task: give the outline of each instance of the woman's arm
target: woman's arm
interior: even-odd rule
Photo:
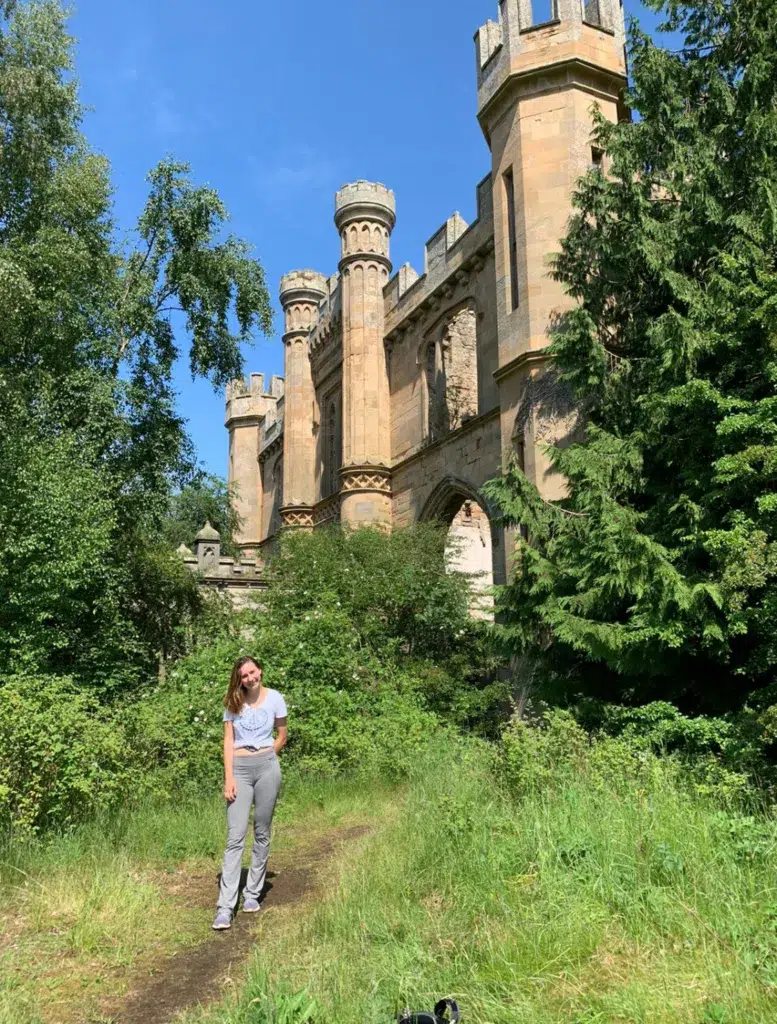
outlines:
[[[224,726],[223,751],[224,769],[224,797],[229,803],[236,798],[237,792],[233,771],[234,733],[233,725],[231,721],[225,721]]]
[[[286,744],[288,736],[287,723],[287,717],[275,718],[275,725],[277,733],[273,746],[276,756]]]

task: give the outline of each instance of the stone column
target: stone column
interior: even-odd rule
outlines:
[[[390,275],[389,240],[395,221],[395,199],[393,193],[380,183],[358,181],[344,186],[335,198],[335,223],[341,237],[341,258],[340,262],[342,306],[343,447],[341,477],[341,522],[351,525],[379,525],[391,527],[390,433],[390,395],[384,339],[383,288]]]
[[[292,526],[313,527],[313,508],[316,498],[316,445],[313,429],[315,396],[309,354],[309,335],[317,320],[319,304],[326,294],[326,279],[313,270],[292,271],[281,279],[280,299],[285,315],[285,331],[283,338],[285,353],[284,468],[281,520],[284,527]]]

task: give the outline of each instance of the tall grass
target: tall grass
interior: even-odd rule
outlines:
[[[284,1024],[387,1024],[402,1006],[431,1007],[439,995],[458,998],[466,1024],[577,1024],[606,1021],[760,1024],[777,1019],[777,872],[773,820],[744,818],[723,810],[691,791],[671,762],[650,758],[638,787],[607,786],[583,773],[562,772],[556,782],[517,801],[500,784],[492,753],[463,745],[422,768],[399,813],[344,861],[337,887],[308,916],[282,926],[268,917],[262,931],[247,987],[237,1000],[188,1020],[244,1024],[275,1020],[269,1007],[283,1008]],[[303,991],[316,1003],[315,1013],[304,999],[295,1010],[292,996]]]
[[[115,1006],[139,964],[208,938],[217,893],[216,882],[225,835],[224,804],[217,792],[181,803],[173,800],[106,817],[44,842],[16,843],[0,848],[0,1024],[30,1024],[97,1019],[99,1007],[106,999]],[[315,847],[319,837],[333,827],[370,819],[391,795],[389,788],[298,778],[289,773],[275,819],[272,859],[291,857],[295,849]]]

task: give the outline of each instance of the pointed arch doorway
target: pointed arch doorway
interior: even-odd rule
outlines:
[[[450,571],[464,572],[471,578],[472,592],[470,612],[473,617],[493,621],[494,609],[492,590],[494,583],[494,539],[489,514],[484,502],[475,489],[459,479],[449,478],[439,484],[428,499],[420,516],[421,521],[437,521],[447,526],[446,563]]]

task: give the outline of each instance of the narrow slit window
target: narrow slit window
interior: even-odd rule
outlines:
[[[517,252],[516,213],[514,183],[512,167],[504,175],[504,182],[508,227],[508,256],[510,275],[510,286],[511,310],[517,309],[519,305],[519,290]]]
[[[603,150],[597,147],[592,147],[591,152],[591,169],[602,171],[603,169],[603,164],[604,154]]]

